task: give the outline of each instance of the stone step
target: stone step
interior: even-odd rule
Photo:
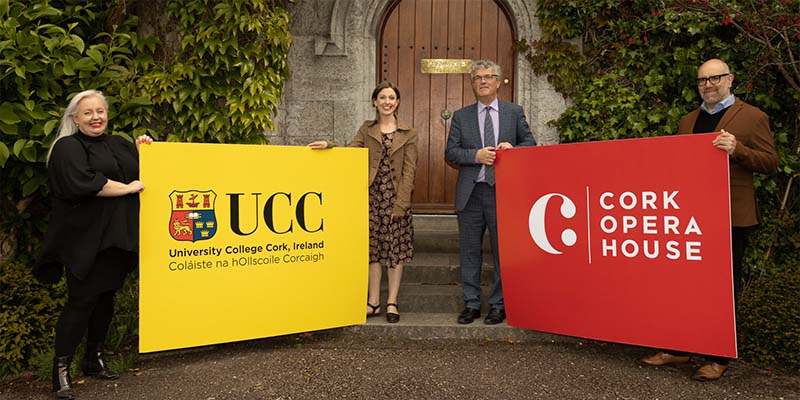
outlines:
[[[461,274],[458,254],[448,253],[415,252],[414,258],[408,263],[404,265],[402,283],[407,284],[442,284],[446,285],[459,284],[461,281]],[[492,278],[494,269],[494,261],[490,253],[483,256],[483,264],[481,278],[483,282],[490,282]],[[383,284],[388,284],[385,272],[382,276]]]
[[[422,252],[441,253],[458,254],[459,250],[459,243],[458,232],[452,232],[424,231],[414,230],[414,252]]]
[[[463,291],[461,285],[436,285],[402,284],[398,296],[398,303],[401,313],[405,312],[418,313],[450,313],[455,315],[461,311],[464,305],[463,298]],[[482,286],[482,307],[488,311],[488,306],[486,300],[488,297],[489,285]],[[382,312],[385,312],[385,307],[387,303],[387,290],[384,284],[381,291],[381,298]],[[488,284],[492,281],[487,279],[484,283]]]
[[[413,226],[415,231],[428,232],[458,232],[458,224],[456,215],[437,215],[415,214],[413,216]]]
[[[455,215],[413,215],[414,237],[414,252],[453,253],[458,254],[459,248],[458,223]],[[485,233],[482,248],[485,253],[491,253],[491,248],[488,233]]]
[[[507,321],[496,325],[487,325],[482,322],[487,309],[484,309],[481,318],[470,324],[462,325],[457,323],[457,313],[427,313],[401,312],[400,322],[390,325],[383,316],[368,318],[365,324],[343,328],[347,331],[368,336],[393,337],[413,339],[471,339],[520,341],[547,341],[560,336],[508,326]]]

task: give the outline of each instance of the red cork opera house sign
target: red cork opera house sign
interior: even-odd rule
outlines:
[[[737,357],[730,242],[730,203],[727,153],[711,146],[715,133],[513,149],[500,152],[496,163],[498,218],[501,270],[509,324],[528,329],[608,341],[730,357]]]

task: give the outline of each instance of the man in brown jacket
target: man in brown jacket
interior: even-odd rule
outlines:
[[[732,239],[732,256],[734,287],[734,296],[737,301],[741,290],[742,264],[749,231],[759,223],[753,181],[754,172],[769,174],[777,171],[777,157],[767,115],[759,109],[737,98],[730,92],[734,77],[726,63],[718,59],[707,60],[697,71],[697,82],[699,93],[703,101],[700,107],[683,117],[679,124],[678,134],[721,132],[714,140],[712,145],[729,153]],[[694,373],[693,379],[703,381],[719,379],[727,369],[730,359],[719,357],[707,357],[707,362]],[[639,359],[642,364],[656,366],[689,361],[689,353],[662,350],[653,355]]]

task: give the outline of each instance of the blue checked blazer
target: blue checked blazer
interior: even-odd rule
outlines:
[[[458,211],[463,210],[472,192],[482,164],[477,163],[476,158],[477,151],[483,147],[478,123],[478,106],[476,102],[455,112],[453,116],[445,150],[445,157],[450,162],[459,166],[459,172],[456,189],[455,206]],[[526,120],[523,109],[519,105],[498,100],[500,126],[498,143],[507,142],[516,147],[535,146],[536,142]]]

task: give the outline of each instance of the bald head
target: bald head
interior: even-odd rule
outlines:
[[[706,107],[710,110],[719,103],[731,95],[731,90],[733,77],[727,64],[723,61],[719,59],[710,59],[701,65],[697,72],[697,81],[699,94],[706,103]]]
[[[723,61],[719,59],[710,59],[703,63],[698,70],[698,74],[700,74],[700,71],[712,71],[722,73],[730,73],[730,70],[727,64]]]

